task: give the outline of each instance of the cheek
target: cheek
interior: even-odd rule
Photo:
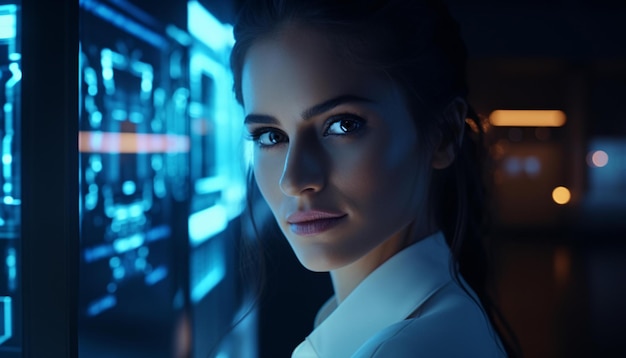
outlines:
[[[342,161],[336,165],[343,174],[339,180],[343,188],[350,193],[349,196],[356,207],[370,211],[385,212],[391,215],[397,215],[396,208],[403,211],[414,207],[422,201],[422,195],[415,196],[419,187],[424,187],[426,173],[423,169],[425,158],[421,158],[417,149],[417,143],[409,136],[389,136],[373,142],[364,144],[362,148],[356,148],[354,155],[344,155]]]
[[[268,153],[264,152],[260,149],[255,149],[253,166],[255,178],[260,191],[263,196],[273,210],[275,210],[277,201],[281,195],[279,184],[280,178],[282,174],[284,163],[284,156],[279,153]],[[275,149],[271,149],[272,151],[276,151]]]

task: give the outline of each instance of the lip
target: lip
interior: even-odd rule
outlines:
[[[287,222],[291,224],[299,224],[314,221],[323,220],[334,219],[342,217],[347,215],[344,213],[336,213],[318,210],[308,210],[306,211],[299,211],[292,214],[287,217]]]
[[[316,210],[310,210],[308,211],[300,211],[292,214],[287,217],[287,221],[290,225],[290,228],[293,233],[298,235],[305,236],[315,235],[328,230],[340,223],[348,214],[342,213],[335,213]]]

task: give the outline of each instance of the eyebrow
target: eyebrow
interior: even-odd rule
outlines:
[[[349,103],[369,103],[373,102],[372,100],[364,97],[352,95],[340,95],[340,96],[332,98],[321,103],[315,105],[305,110],[301,114],[301,119],[306,120],[328,111],[342,104]],[[250,114],[245,117],[244,124],[278,124],[278,120],[274,117],[269,115],[254,114]]]

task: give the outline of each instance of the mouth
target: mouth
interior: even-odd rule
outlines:
[[[333,213],[318,211],[306,211],[304,212],[297,212],[291,215],[287,219],[288,224],[289,222],[290,229],[294,234],[302,236],[310,236],[322,233],[334,227],[342,222],[348,215],[344,213]]]

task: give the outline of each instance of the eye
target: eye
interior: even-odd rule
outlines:
[[[254,131],[251,135],[251,139],[261,147],[272,147],[276,145],[287,141],[287,138],[285,134],[277,130],[264,128],[266,129],[261,129]]]
[[[355,133],[362,129],[364,122],[362,119],[355,117],[356,118],[348,117],[342,117],[331,122],[326,131],[324,135],[346,135]]]

